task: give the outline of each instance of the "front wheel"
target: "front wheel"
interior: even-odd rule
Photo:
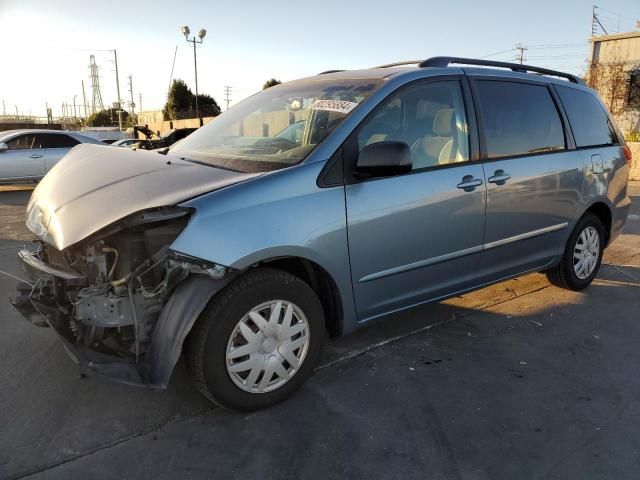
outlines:
[[[201,316],[190,336],[187,353],[191,371],[197,388],[210,400],[230,410],[249,411],[267,407],[283,400],[300,387],[311,373],[320,355],[325,336],[323,308],[315,292],[299,278],[282,271],[270,269],[257,269],[236,280],[212,300]]]
[[[562,288],[573,290],[581,290],[587,287],[593,280],[597,274],[602,260],[605,239],[603,225],[599,218],[589,212],[578,222],[567,243],[564,254],[559,264],[546,271],[547,278],[552,284]]]

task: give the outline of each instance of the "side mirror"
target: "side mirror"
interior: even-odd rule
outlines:
[[[8,150],[8,145],[6,143],[2,142],[0,142],[0,152],[4,152],[4,151]]]
[[[410,172],[412,168],[411,152],[410,148],[406,143],[397,141],[382,141],[365,146],[359,154],[356,167],[356,173],[368,177],[377,177],[392,176]]]

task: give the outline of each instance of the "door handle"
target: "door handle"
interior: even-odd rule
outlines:
[[[34,159],[38,158],[42,158],[42,155],[40,154],[33,154],[29,156],[31,157],[29,158],[34,158]]]
[[[470,192],[476,189],[474,188],[483,184],[482,180],[474,178],[472,175],[465,175],[462,179],[461,183],[457,184],[457,188],[461,189],[467,192]]]
[[[510,175],[506,173],[501,169],[497,170],[496,170],[493,176],[488,178],[488,182],[497,184],[498,185],[504,185],[511,177]]]

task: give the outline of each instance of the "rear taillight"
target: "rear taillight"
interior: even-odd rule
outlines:
[[[623,152],[629,166],[631,169],[632,163],[632,153],[628,145],[625,144],[623,147]]]

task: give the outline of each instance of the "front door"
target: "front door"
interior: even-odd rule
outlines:
[[[17,136],[6,142],[8,149],[0,153],[0,179],[5,180],[23,180],[38,179],[44,175],[44,150],[40,145],[35,134],[23,134]]]
[[[413,172],[407,174],[352,183],[346,186],[346,207],[352,279],[360,322],[365,320],[461,290],[473,284],[476,277],[482,250],[485,204],[485,189],[482,165],[469,161],[469,131],[461,85],[458,78],[426,83],[406,88],[382,103],[351,138],[352,156],[365,146],[375,142],[392,140],[405,142],[412,147]]]
[[[541,83],[516,81],[492,78],[476,78],[472,84],[479,114],[481,147],[487,187],[487,207],[484,251],[481,268],[486,282],[546,266],[560,253],[579,202],[582,183],[583,154],[574,150],[568,150],[570,140],[563,127],[564,120],[548,85]]]

